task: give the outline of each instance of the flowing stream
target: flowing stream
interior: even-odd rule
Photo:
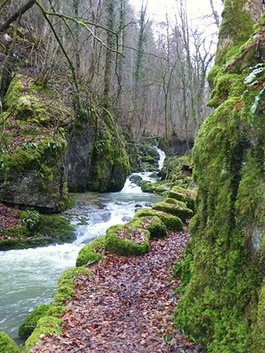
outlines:
[[[40,248],[20,250],[0,251],[0,331],[3,331],[17,340],[18,328],[29,314],[38,305],[51,303],[57,286],[58,278],[65,269],[75,266],[76,257],[82,246],[97,237],[104,235],[107,229],[112,225],[125,223],[131,219],[137,207],[146,206],[150,204],[161,200],[161,196],[154,195],[142,192],[140,187],[133,183],[131,175],[126,181],[123,189],[117,193],[108,193],[104,194],[92,193],[77,194],[73,195],[76,201],[76,206],[72,209],[65,212],[65,216],[70,219],[76,230],[76,239],[72,244],[52,245]],[[142,172],[133,174],[139,176],[146,180],[152,180],[151,173]],[[159,168],[161,169],[165,157],[164,152],[158,149],[160,157],[159,164]]]

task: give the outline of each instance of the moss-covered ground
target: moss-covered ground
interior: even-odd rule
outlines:
[[[46,246],[52,243],[63,243],[72,241],[75,237],[75,230],[68,220],[59,215],[44,215],[33,209],[23,210],[19,210],[5,206],[0,203],[0,213],[1,217],[0,222],[0,250],[21,249],[42,246]]]

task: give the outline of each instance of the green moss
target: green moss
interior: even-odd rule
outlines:
[[[185,204],[183,205],[182,205],[175,203],[159,202],[161,203],[157,203],[151,207],[155,210],[156,210],[171,214],[179,218],[184,222],[192,217],[193,213],[193,211],[187,208]],[[176,201],[177,203],[177,200],[173,200]]]
[[[40,337],[41,336],[47,334],[61,335],[62,331],[61,327],[62,323],[60,318],[62,314],[66,312],[66,306],[67,301],[71,298],[74,293],[74,283],[76,279],[80,276],[91,276],[91,271],[83,267],[67,269],[61,276],[58,282],[58,288],[55,294],[53,303],[49,306],[45,316],[42,316],[37,322],[37,326],[27,340],[24,347],[22,351],[24,353],[28,353],[30,349],[36,345]]]
[[[95,239],[88,244],[86,245],[79,251],[76,262],[76,266],[87,266],[89,265],[97,262],[104,258],[104,256],[102,253],[102,249],[104,252],[105,241],[105,237],[101,237]]]
[[[260,352],[264,350],[264,338],[262,334],[265,328],[264,317],[263,283],[264,279],[264,257],[262,247],[265,231],[265,214],[264,143],[265,139],[264,126],[264,96],[262,90],[263,70],[257,70],[255,89],[251,83],[253,68],[246,70],[250,62],[257,61],[257,47],[250,42],[238,51],[238,43],[228,49],[237,53],[228,66],[221,71],[219,65],[210,76],[214,87],[215,109],[202,126],[193,150],[193,175],[198,187],[196,203],[197,212],[190,225],[190,229],[192,237],[190,247],[183,260],[176,265],[176,273],[181,277],[186,288],[178,304],[175,316],[175,323],[190,336],[201,341],[207,352],[216,353],[237,353]],[[228,50],[223,52],[224,57],[217,60],[218,64],[226,62]],[[235,9],[239,5],[239,1],[234,1]],[[237,42],[236,33],[230,33]],[[227,1],[225,6],[230,6],[232,1]],[[255,109],[251,109],[256,102]]]
[[[61,320],[58,318],[51,316],[45,316],[41,318],[40,318],[36,327],[31,335],[27,340],[21,352],[26,353],[33,347],[38,343],[40,336],[48,334],[52,334],[56,336],[60,336],[62,332],[61,327]]]
[[[51,212],[57,212],[62,210],[67,200],[68,196],[64,186],[65,184],[63,169],[64,155],[66,147],[66,141],[63,123],[65,127],[65,120],[69,119],[70,113],[65,107],[63,103],[58,99],[56,106],[52,104],[46,90],[42,92],[34,90],[34,81],[29,78],[19,75],[15,75],[4,98],[4,111],[2,115],[5,119],[0,121],[0,126],[4,123],[5,132],[7,132],[5,138],[0,141],[0,200],[9,204],[28,206],[37,208]]]
[[[242,45],[249,38],[253,31],[254,25],[254,21],[244,7],[249,0],[226,0],[224,8],[224,16],[221,24],[219,36],[219,44],[216,56],[216,63],[219,64],[225,62],[235,55],[234,49],[238,46]],[[226,45],[221,45],[222,41],[224,41]],[[229,50],[232,50],[232,53],[229,53]]]
[[[46,246],[53,243],[63,243],[72,241],[75,237],[75,229],[68,220],[58,215],[41,215],[35,210],[21,211],[21,224],[10,228],[4,231],[5,236],[0,242],[0,250],[20,249],[31,248],[42,246]]]
[[[156,194],[162,195],[167,194],[170,187],[168,182],[157,182],[143,181],[141,184],[141,188],[143,192],[155,193]]]
[[[0,353],[19,353],[20,351],[20,349],[14,341],[8,335],[3,332],[0,332]]]
[[[120,255],[125,256],[138,255],[142,255],[149,250],[149,240],[150,234],[148,230],[141,229],[130,227],[126,225],[117,225],[111,227],[107,230],[105,242],[105,248],[106,252],[114,253]],[[135,242],[135,239],[140,239],[140,242]]]
[[[215,65],[209,72],[207,76],[207,80],[211,88],[211,90],[214,86],[216,78],[218,77],[220,73],[222,73],[223,68],[221,66]]]
[[[87,190],[94,191],[104,192],[108,191],[112,192],[119,191],[123,188],[126,177],[130,170],[130,166],[129,157],[126,151],[126,147],[124,139],[110,112],[106,112],[103,114],[98,116],[96,135],[91,156],[91,165],[89,178],[87,186]]]
[[[187,154],[183,156],[167,157],[165,160],[164,165],[161,172],[162,173],[166,176],[166,186],[167,184],[169,191],[172,187],[177,186],[185,188],[189,188],[192,187],[193,183],[191,176],[192,175],[189,175],[183,171],[183,166],[189,166],[192,170],[192,165],[191,158],[190,154]]]
[[[9,86],[8,91],[5,97],[4,102],[4,110],[12,111],[16,109],[17,97],[21,96],[23,93],[25,88],[22,82],[22,75],[16,75],[16,77],[14,77]]]
[[[151,238],[158,238],[167,236],[167,229],[165,225],[159,217],[160,216],[147,216],[139,218],[137,215],[129,224],[130,226],[138,228],[143,228],[148,230]]]
[[[158,211],[148,208],[142,208],[135,213],[135,217],[153,217],[158,216],[165,225],[168,231],[179,231],[183,230],[183,223],[180,218],[164,212]]]
[[[145,207],[141,208],[135,212],[134,216],[135,218],[140,217],[153,216],[157,216],[158,214],[158,212],[150,208],[146,208]]]
[[[39,306],[27,317],[27,318],[25,321],[19,328],[18,334],[20,338],[28,338],[36,327],[37,325],[38,320],[42,317],[45,316],[49,308],[49,306],[44,304]]]
[[[191,277],[192,266],[193,260],[193,252],[191,248],[191,244],[189,244],[185,250],[185,252],[183,258],[179,261],[175,263],[173,272],[173,276],[177,276],[180,278],[182,286],[186,286],[190,281]]]
[[[185,203],[187,207],[194,211],[195,209],[195,201],[197,190],[198,189],[184,188],[178,186],[174,186],[168,194],[168,198],[175,199],[181,201]]]
[[[167,213],[161,212],[159,212],[158,216],[165,225],[168,231],[179,231],[183,230],[183,224],[182,220],[178,217]]]
[[[36,230],[41,234],[47,237],[54,239],[54,241],[62,243],[63,242],[68,242],[73,240],[75,236],[75,227],[70,224],[69,220],[68,220],[64,218],[59,215],[42,215],[38,226]]]
[[[265,351],[265,332],[264,328],[265,324],[264,322],[265,314],[265,283],[263,283],[259,295],[259,302],[257,310],[257,321],[254,326],[254,330],[253,334],[252,343],[251,348],[252,346],[252,351],[257,353],[261,353]]]
[[[244,85],[242,84],[242,80],[240,76],[236,74],[226,74],[220,73],[215,79],[215,87],[213,91],[212,90],[211,98],[208,102],[207,105],[211,107],[217,107],[223,102],[230,96],[234,96],[240,98],[243,93],[245,89]]]

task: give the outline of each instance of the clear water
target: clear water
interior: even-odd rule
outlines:
[[[57,282],[59,277],[65,269],[75,266],[76,257],[82,246],[97,237],[104,235],[108,227],[115,224],[121,224],[127,222],[133,215],[137,204],[143,205],[149,202],[158,202],[162,197],[146,193],[142,193],[140,188],[131,182],[128,178],[122,191],[118,193],[101,194],[93,193],[86,193],[73,195],[77,202],[75,208],[66,212],[65,216],[69,218],[76,229],[76,239],[72,244],[54,245],[46,247],[32,249],[4,251],[0,251],[0,330],[5,332],[15,339],[17,339],[18,328],[29,314],[38,305],[51,302],[57,286]],[[150,173],[139,173],[143,179],[150,179]]]

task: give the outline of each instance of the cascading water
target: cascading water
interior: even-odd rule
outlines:
[[[71,244],[53,245],[46,247],[32,249],[4,251],[0,251],[0,330],[5,332],[16,340],[18,328],[31,311],[38,305],[51,302],[57,286],[57,280],[61,273],[66,269],[75,266],[75,261],[78,253],[82,246],[97,237],[104,235],[106,231],[111,225],[124,223],[132,218],[137,204],[144,205],[162,200],[160,196],[150,194],[142,192],[140,187],[133,182],[133,178],[131,175],[127,180],[121,192],[116,193],[102,194],[88,193],[75,195],[77,203],[76,207],[66,212],[66,216],[70,218],[72,223],[76,228],[76,240]],[[132,174],[145,180],[152,180],[151,173],[145,172]],[[160,156],[159,163],[159,169],[161,169],[164,161],[165,155],[162,150],[157,149]]]

